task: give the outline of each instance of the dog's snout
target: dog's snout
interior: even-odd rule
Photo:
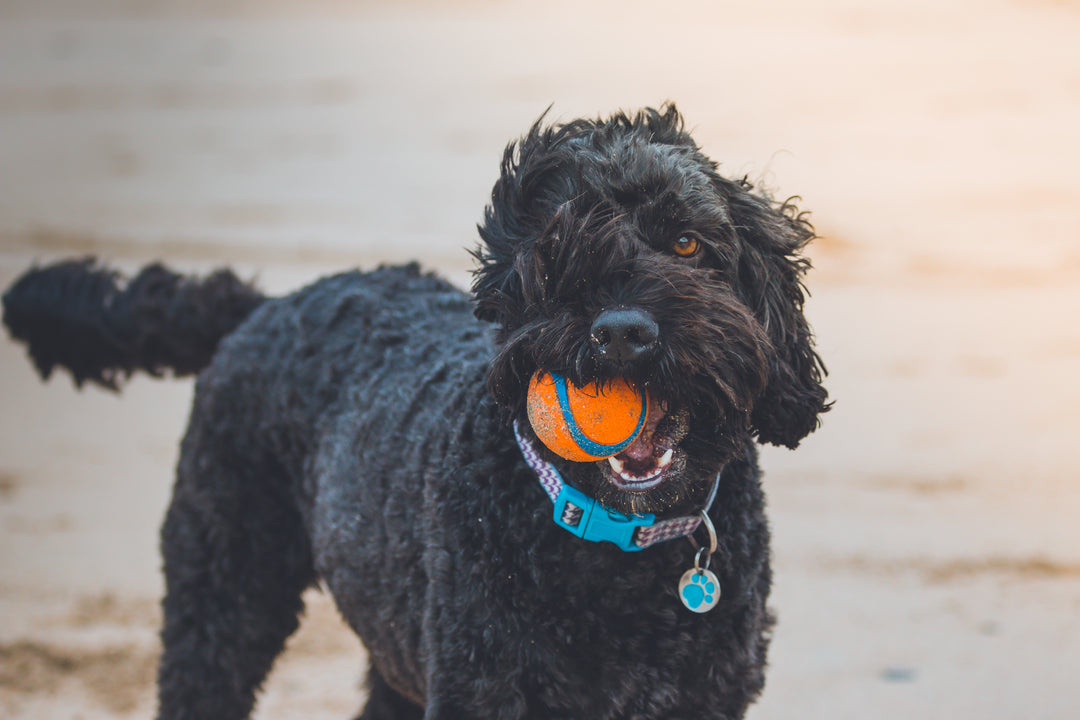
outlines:
[[[651,314],[638,308],[616,308],[602,311],[595,319],[591,327],[590,340],[595,353],[598,359],[624,365],[648,356],[657,348],[659,337],[659,327]]]

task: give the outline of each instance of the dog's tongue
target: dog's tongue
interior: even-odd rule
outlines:
[[[644,461],[652,459],[656,453],[656,449],[653,439],[654,433],[658,424],[665,414],[661,406],[650,397],[647,422],[639,435],[629,446],[616,456],[625,460]]]

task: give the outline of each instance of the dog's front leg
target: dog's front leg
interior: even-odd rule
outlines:
[[[450,552],[441,546],[428,548],[426,559],[429,582],[426,595],[422,629],[422,650],[427,661],[426,675],[427,693],[424,716],[424,720],[464,720],[470,717],[459,704],[460,700],[449,682],[450,676],[445,667],[446,658],[443,649],[447,641],[446,632],[447,623],[442,619],[448,605],[446,592],[453,586],[453,558]]]
[[[499,633],[502,629],[497,627],[477,628],[469,624],[463,625],[463,609],[458,603],[459,598],[472,595],[476,588],[462,585],[469,582],[467,570],[455,562],[455,554],[441,545],[428,548],[426,563],[429,582],[427,590],[422,630],[427,686],[424,720],[485,720],[496,717],[500,720],[524,719],[529,716],[523,694],[515,683],[516,672],[510,667],[495,680],[483,668],[499,662],[490,657],[483,657],[482,643],[478,642],[475,632]]]

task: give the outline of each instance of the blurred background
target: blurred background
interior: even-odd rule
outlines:
[[[0,0],[0,286],[34,262],[94,253],[129,271],[154,258],[195,273],[230,264],[271,292],[287,292],[329,272],[415,258],[467,287],[475,234],[504,147],[546,110],[553,121],[675,101],[700,144],[728,176],[747,176],[778,197],[800,195],[817,228],[808,307],[836,407],[800,449],[763,452],[774,534],[776,627],[766,691],[750,718],[1080,718],[1080,379],[1080,4],[1076,0],[679,2],[235,0]],[[160,578],[156,540],[191,394],[191,381],[132,380],[121,398],[92,388],[77,393],[65,376],[41,385],[20,347],[4,339],[0,348],[0,713],[9,718],[129,718],[152,716]],[[270,676],[256,718],[341,718],[360,709],[363,652],[325,596],[311,592],[308,619]]]

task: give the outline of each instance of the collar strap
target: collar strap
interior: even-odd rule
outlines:
[[[703,511],[697,515],[657,521],[654,514],[627,515],[608,508],[565,482],[555,467],[540,456],[529,439],[521,433],[515,420],[514,433],[524,459],[537,475],[541,485],[554,504],[553,518],[556,524],[580,538],[594,542],[611,542],[624,551],[639,551],[663,541],[691,535],[702,522],[702,515],[708,511],[714,501],[719,483],[719,473],[714,483]]]

